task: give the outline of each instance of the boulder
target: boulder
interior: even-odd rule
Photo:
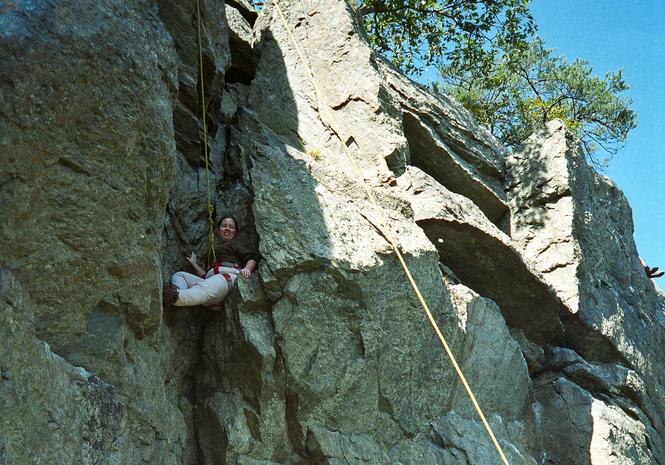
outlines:
[[[3,413],[0,425],[0,459],[7,464],[33,464],[44,463],[48,460],[57,460],[62,463],[76,463],[89,464],[131,460],[134,450],[121,450],[129,442],[124,427],[127,417],[124,405],[113,386],[81,367],[73,366],[52,351],[49,345],[34,338],[34,315],[27,313],[33,306],[30,298],[10,272],[0,269],[0,280],[3,289],[0,295],[0,403]]]
[[[549,463],[565,465],[589,465],[602,464],[621,465],[658,463],[651,449],[649,435],[642,422],[634,417],[632,413],[611,402],[596,398],[588,392],[563,377],[556,377],[543,385],[536,384],[536,394],[542,409],[541,421],[544,447],[547,451]]]
[[[361,27],[352,14],[351,7],[345,2],[309,1],[305,2],[279,1],[279,10],[272,2],[268,2],[256,24],[259,31],[258,48],[261,54],[257,75],[252,84],[250,100],[259,120],[283,138],[287,144],[331,160],[348,176],[359,177],[339,146],[344,143],[355,156],[361,174],[371,183],[377,185],[393,177],[385,160],[392,156],[403,157],[407,146],[395,108],[381,98],[381,77],[374,64],[372,52],[362,35]],[[340,76],[354,76],[348,79],[339,79]]]
[[[29,290],[38,309],[38,331],[59,352],[66,352],[79,344],[76,335],[85,332],[86,317],[97,307],[109,303],[126,316],[139,336],[155,332],[161,322],[159,252],[155,247],[159,240],[173,166],[172,91],[176,74],[169,67],[175,60],[170,39],[156,15],[137,4],[123,4],[127,14],[118,22],[113,2],[84,9],[75,2],[40,1],[28,8],[22,5],[8,11],[15,27],[2,34],[0,45],[3,65],[0,69],[4,98],[0,150],[3,156],[1,201],[12,209],[3,209],[0,230],[3,246],[0,259]],[[23,233],[33,231],[26,243]],[[67,318],[63,318],[62,307],[67,307]]]

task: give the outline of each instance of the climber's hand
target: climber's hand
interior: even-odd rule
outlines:
[[[240,270],[240,273],[243,277],[248,278],[249,278],[251,274],[251,270],[246,267]]]
[[[191,255],[185,258],[187,259],[187,260],[192,266],[197,267],[198,265],[197,259],[197,255],[193,252],[191,252]]]

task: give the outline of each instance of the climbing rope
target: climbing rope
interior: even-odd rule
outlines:
[[[207,135],[206,110],[206,104],[204,86],[203,59],[203,53],[201,28],[201,17],[200,0],[196,0],[197,18],[197,34],[198,56],[199,71],[200,91],[200,100],[202,116],[203,132],[203,139],[205,162],[205,176],[207,195],[207,220],[209,229],[208,234],[208,243],[207,264],[210,265],[216,258],[214,247],[214,231],[215,227],[213,218],[214,210],[212,199],[210,184],[209,163],[209,155]]]
[[[335,118],[329,111],[329,107],[322,104],[323,99],[318,87],[316,79],[303,53],[293,35],[291,28],[285,18],[278,0],[272,0],[284,28],[308,75],[315,93],[318,108],[324,122],[334,133],[341,143],[343,149],[356,175],[366,192],[373,210],[378,214],[380,225],[374,225],[388,242],[395,253],[409,282],[426,314],[431,325],[438,337],[470,399],[502,461],[506,465],[510,465],[470,387],[452,351],[438,326],[407,265],[395,241],[389,231],[385,226],[386,222],[374,192],[365,180],[358,166],[354,157],[346,144],[346,140],[337,129]]]

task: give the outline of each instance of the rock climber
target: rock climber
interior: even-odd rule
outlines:
[[[221,242],[215,244],[215,255],[217,260],[207,272],[198,264],[196,254],[192,252],[190,256],[186,257],[196,274],[180,271],[175,273],[171,279],[171,283],[164,286],[163,292],[164,306],[191,306],[200,305],[213,306],[221,303],[235,284],[239,275],[248,278],[255,269],[259,258],[254,244],[245,236],[238,236],[238,224],[235,218],[231,216],[224,216],[218,223],[217,233]]]
[[[651,268],[640,258],[640,261],[646,273],[648,278],[652,279],[661,277],[665,275],[665,271],[660,271],[659,273],[659,267],[655,267]]]

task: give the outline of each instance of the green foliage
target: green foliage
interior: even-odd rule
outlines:
[[[499,50],[523,49],[526,45],[526,39],[533,33],[533,23],[528,7],[529,0],[371,0],[355,0],[358,12],[362,15],[370,41],[375,49],[388,57],[406,72],[418,74],[425,67],[444,59],[451,63],[465,62],[481,69],[491,65]]]
[[[441,81],[435,88],[446,92],[461,101],[466,108],[508,146],[514,146],[522,142],[535,130],[549,120],[559,118],[580,138],[591,161],[595,163],[594,154],[600,147],[610,156],[617,151],[635,126],[636,114],[630,107],[631,101],[620,94],[628,88],[621,71],[607,73],[603,78],[592,75],[592,69],[588,62],[580,59],[570,62],[544,47],[542,40],[535,36],[535,26],[529,10],[529,0],[355,0],[357,10],[362,16],[370,41],[375,49],[389,58],[407,73],[418,74],[428,65],[440,63]]]
[[[621,71],[607,73],[604,78],[593,76],[591,67],[587,61],[577,59],[570,63],[563,57],[554,56],[554,51],[545,48],[542,39],[534,38],[525,50],[496,55],[491,66],[480,72],[474,63],[459,61],[440,66],[442,81],[437,87],[458,99],[475,117],[508,146],[515,146],[522,142],[535,130],[551,119],[560,118],[583,143],[591,161],[595,163],[594,152],[600,148],[604,150],[611,156],[619,149],[636,122],[636,113],[629,108],[631,101],[619,95],[628,88]]]

